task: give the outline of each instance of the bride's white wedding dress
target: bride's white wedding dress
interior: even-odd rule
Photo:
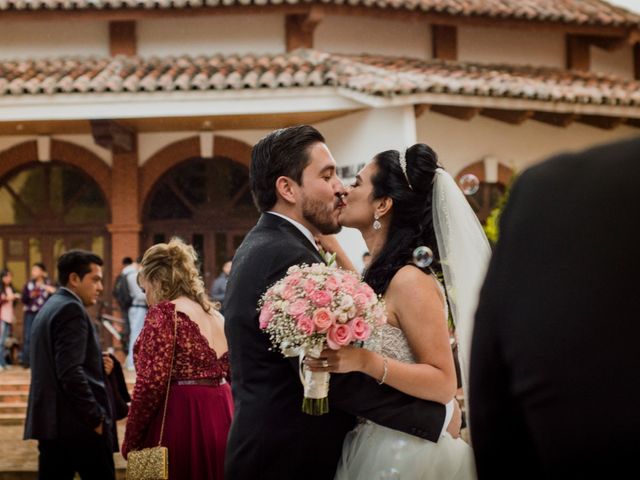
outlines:
[[[347,434],[344,442],[342,456],[337,469],[335,480],[376,480],[391,479],[414,480],[472,480],[476,478],[472,448],[461,438],[455,439],[445,432],[436,443],[379,425],[364,419],[356,428]],[[382,326],[378,339],[364,346],[388,357],[407,363],[416,363],[404,333],[398,328],[388,324]]]

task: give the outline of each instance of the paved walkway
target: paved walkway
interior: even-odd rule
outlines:
[[[0,430],[0,480],[37,479],[37,460],[38,456],[37,441],[32,440],[26,441],[22,440],[24,425],[1,425]],[[5,384],[29,383],[30,371],[17,367],[0,373],[0,385]],[[124,471],[126,467],[126,462],[119,453],[114,455],[118,479],[124,479]],[[121,442],[124,437],[126,419],[118,422],[118,434]],[[133,375],[127,372],[126,376],[128,381],[133,381]]]

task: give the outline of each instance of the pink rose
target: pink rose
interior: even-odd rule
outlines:
[[[309,295],[312,302],[319,307],[325,307],[331,303],[332,299],[332,295],[326,291],[320,290],[316,290],[312,292]]]
[[[303,290],[304,288],[305,293],[309,294],[316,290],[317,286],[315,282],[314,281],[310,279],[306,279],[303,285]]]
[[[357,293],[356,293],[354,297],[354,301],[358,308],[362,308],[366,306],[368,299],[365,294],[359,292]]]
[[[260,313],[259,320],[259,325],[261,329],[266,329],[269,324],[273,318],[273,306],[270,302],[266,302],[263,306]]]
[[[320,333],[324,333],[328,331],[330,327],[334,324],[334,320],[333,316],[329,310],[325,308],[320,308],[315,311],[313,315],[313,321],[316,327],[316,330]]]
[[[369,300],[376,295],[375,294],[371,287],[364,283],[362,283],[357,287],[356,292],[357,295],[362,295],[368,300]]]
[[[365,340],[369,337],[371,332],[371,328],[362,317],[357,317],[348,323],[351,328],[353,332],[353,335],[356,340]]]
[[[327,290],[334,291],[338,290],[339,286],[339,278],[335,275],[332,275],[328,276],[325,282],[325,287]]]
[[[290,285],[286,285],[283,290],[282,295],[283,299],[288,300],[292,299],[296,294],[295,289],[294,287]]]
[[[297,328],[303,333],[307,335],[311,335],[314,331],[314,323],[312,319],[306,316],[300,316],[297,320]]]
[[[287,309],[287,312],[291,315],[295,317],[299,317],[304,314],[307,309],[309,305],[307,301],[303,299],[299,299],[294,302],[290,304]]]
[[[348,325],[344,324],[337,324],[330,328],[327,334],[327,343],[329,347],[334,350],[337,350],[341,347],[349,344],[353,339],[353,333],[351,329]]]

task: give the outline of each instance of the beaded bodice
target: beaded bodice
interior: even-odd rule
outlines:
[[[389,358],[395,359],[405,363],[415,363],[415,358],[405,335],[403,331],[398,327],[388,324],[384,324],[379,329],[376,335],[373,335],[370,340],[365,343],[365,348],[375,351]],[[438,285],[443,296],[445,298],[444,289],[438,281]],[[445,301],[445,318],[448,318],[448,309]]]

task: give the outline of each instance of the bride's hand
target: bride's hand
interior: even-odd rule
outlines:
[[[304,361],[305,365],[312,371],[319,372],[346,373],[356,371],[363,372],[367,361],[368,355],[372,353],[368,350],[361,348],[357,348],[349,345],[342,347],[338,350],[325,349],[321,353],[320,358],[316,359],[307,356]]]
[[[319,234],[315,236],[316,242],[321,245],[325,252],[329,252],[333,253],[342,251],[342,248],[337,239],[336,235],[330,234],[332,235],[325,235]]]

